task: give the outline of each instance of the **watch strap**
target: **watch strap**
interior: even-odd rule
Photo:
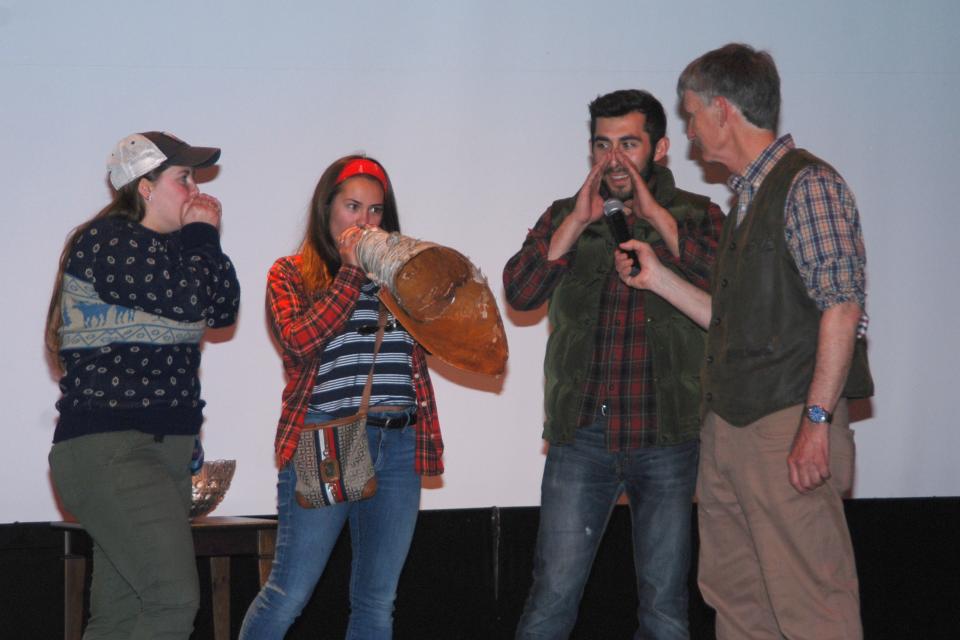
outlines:
[[[805,407],[805,415],[807,419],[814,423],[821,424],[831,424],[833,417],[833,415],[823,407],[819,405],[809,405]]]

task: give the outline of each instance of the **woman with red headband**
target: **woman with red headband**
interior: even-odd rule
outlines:
[[[268,304],[274,335],[279,343],[287,379],[276,440],[276,453],[280,469],[278,485],[278,529],[275,557],[269,580],[248,609],[239,638],[250,640],[282,639],[309,599],[344,525],[349,522],[353,558],[347,638],[391,638],[396,587],[412,538],[420,501],[420,475],[442,474],[442,445],[432,387],[422,349],[394,318],[388,315],[379,352],[373,359],[379,316],[378,288],[358,265],[355,249],[363,225],[378,226],[388,231],[400,231],[391,182],[381,164],[368,157],[348,156],[335,161],[322,175],[313,194],[305,237],[298,254],[277,259],[268,275]],[[303,424],[320,423],[357,413],[371,364],[375,362],[366,431],[377,478],[377,491],[371,499],[306,509],[295,500],[296,475],[292,461]]]

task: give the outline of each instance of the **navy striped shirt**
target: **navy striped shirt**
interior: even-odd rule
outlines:
[[[336,417],[349,416],[360,408],[364,388],[373,358],[379,309],[378,286],[368,281],[361,288],[359,299],[342,331],[325,345],[310,399],[308,413],[321,413]],[[395,320],[392,314],[387,313],[387,324],[380,350],[377,356],[370,401],[370,406],[412,406],[416,405],[412,376],[412,353],[414,340]]]

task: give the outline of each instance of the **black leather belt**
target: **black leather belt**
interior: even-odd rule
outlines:
[[[367,425],[377,427],[392,429],[402,428],[416,422],[416,412],[393,417],[382,416],[370,413],[367,417]]]

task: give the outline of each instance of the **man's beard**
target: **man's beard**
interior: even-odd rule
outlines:
[[[605,174],[600,186],[599,193],[604,200],[615,198],[624,202],[631,200],[634,195],[632,182],[630,182],[624,190],[614,190],[607,184],[606,175],[611,172],[608,170]],[[649,182],[653,172],[653,153],[652,151],[644,165],[643,170],[637,170],[645,184]]]

